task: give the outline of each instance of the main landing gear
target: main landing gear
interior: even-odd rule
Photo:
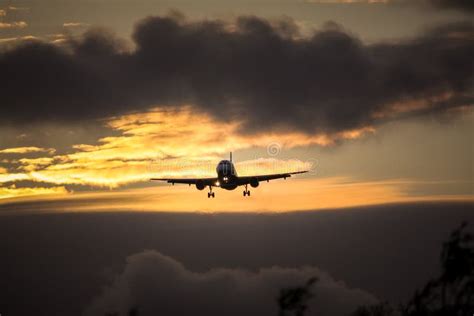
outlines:
[[[210,192],[208,192],[208,198],[213,197],[211,198],[215,198],[215,194],[216,193],[212,192],[212,186],[209,186]]]
[[[245,185],[245,190],[243,192],[243,196],[250,196],[250,192],[247,188],[248,185]]]

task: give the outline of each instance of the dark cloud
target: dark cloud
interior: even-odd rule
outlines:
[[[473,81],[474,25],[469,22],[446,25],[427,32],[414,39],[389,43],[365,44],[333,22],[310,37],[301,38],[293,21],[286,20],[275,23],[256,17],[240,17],[232,24],[217,20],[190,22],[178,14],[165,17],[149,17],[139,22],[132,37],[136,48],[127,50],[122,41],[105,31],[88,31],[81,40],[73,40],[67,49],[39,42],[26,44],[0,54],[2,107],[0,113],[3,122],[25,122],[51,120],[71,121],[98,118],[146,109],[153,105],[170,105],[191,104],[223,120],[242,119],[246,129],[252,131],[273,128],[294,128],[308,132],[334,132],[377,123],[374,114],[384,112],[388,104],[414,99],[431,100],[431,111],[444,111],[453,107],[472,104]],[[446,100],[438,101],[439,95],[450,95]]]
[[[430,3],[435,6],[440,8],[451,9],[464,10],[470,12],[474,12],[474,1],[470,0],[429,0]]]
[[[101,293],[104,285],[111,284],[116,276],[125,277],[124,271],[131,271],[130,267],[140,267],[136,274],[142,276],[144,262],[153,262],[149,266],[153,272],[160,267],[177,267],[181,261],[186,268],[179,270],[209,279],[216,267],[229,268],[231,275],[243,270],[250,271],[244,279],[248,281],[248,276],[258,276],[257,271],[270,271],[269,267],[319,267],[294,270],[295,280],[288,284],[298,285],[300,280],[307,275],[301,271],[327,271],[334,279],[346,281],[347,287],[336,284],[333,292],[320,292],[319,300],[323,299],[322,293],[333,293],[332,299],[355,292],[346,287],[363,289],[383,300],[389,299],[394,305],[408,300],[416,289],[430,278],[439,274],[439,256],[441,243],[446,240],[450,231],[464,220],[474,222],[473,203],[410,203],[313,212],[233,214],[134,212],[101,212],[64,214],[36,214],[40,212],[62,212],[71,208],[71,204],[55,201],[25,201],[21,204],[0,204],[0,267],[2,274],[0,281],[0,308],[2,314],[19,316],[82,315],[82,311]],[[129,262],[125,270],[125,258],[131,254],[142,253],[144,249],[155,249],[172,257],[171,261],[151,260],[147,261],[141,256],[138,264]],[[277,308],[272,293],[258,297],[269,301],[260,303],[270,308]],[[89,205],[95,202],[88,199],[75,202]],[[188,296],[178,298],[186,305]],[[271,290],[277,288],[282,283],[275,283]],[[276,277],[271,280],[284,282]]]
[[[256,272],[234,269],[226,269],[220,268],[201,273],[192,272],[177,261],[156,251],[146,251],[128,257],[125,269],[116,279],[113,285],[105,290],[87,311],[86,315],[104,315],[111,312],[117,312],[121,315],[126,315],[127,311],[135,307],[139,310],[140,315],[206,315],[210,316],[229,315],[276,315],[278,311],[276,300],[280,289],[303,285],[309,279],[316,276],[318,280],[313,290],[314,298],[309,305],[310,311],[318,315],[329,316],[347,315],[361,305],[373,303],[377,301],[373,295],[358,289],[350,289],[342,282],[336,281],[326,273],[314,267],[308,267],[299,269],[275,267],[261,269]]]

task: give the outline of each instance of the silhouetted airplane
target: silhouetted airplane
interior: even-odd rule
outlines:
[[[166,181],[173,184],[177,183],[182,184],[196,185],[197,190],[204,190],[207,186],[209,189],[208,198],[215,197],[215,193],[211,191],[213,187],[219,187],[228,190],[233,190],[240,186],[245,186],[245,190],[243,192],[243,196],[250,196],[250,192],[248,188],[249,183],[254,188],[258,187],[261,181],[268,181],[281,178],[285,179],[295,174],[301,174],[309,171],[302,171],[278,174],[260,175],[240,177],[238,176],[232,161],[232,153],[230,153],[230,160],[223,160],[219,162],[216,169],[217,177],[213,178],[183,178],[179,179],[175,178],[153,178],[149,180]]]

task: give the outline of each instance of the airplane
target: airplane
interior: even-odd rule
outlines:
[[[219,187],[228,190],[233,190],[240,186],[245,186],[245,190],[243,192],[243,196],[250,196],[250,192],[248,189],[248,185],[254,188],[258,187],[260,182],[283,178],[285,180],[293,175],[300,174],[308,172],[308,170],[303,171],[275,174],[248,176],[239,177],[232,160],[232,153],[231,151],[229,160],[221,160],[216,167],[217,177],[211,178],[152,178],[151,181],[165,181],[174,185],[175,183],[182,184],[195,185],[198,190],[203,190],[207,187],[209,187],[208,198],[215,198],[215,194],[212,190],[213,187]]]

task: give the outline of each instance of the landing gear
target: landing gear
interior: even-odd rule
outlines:
[[[243,196],[250,196],[250,192],[247,188],[247,185],[245,185],[245,190],[243,192]]]
[[[210,192],[208,192],[208,198],[213,197],[211,198],[215,198],[215,194],[216,193],[212,192],[212,186],[209,186]]]

